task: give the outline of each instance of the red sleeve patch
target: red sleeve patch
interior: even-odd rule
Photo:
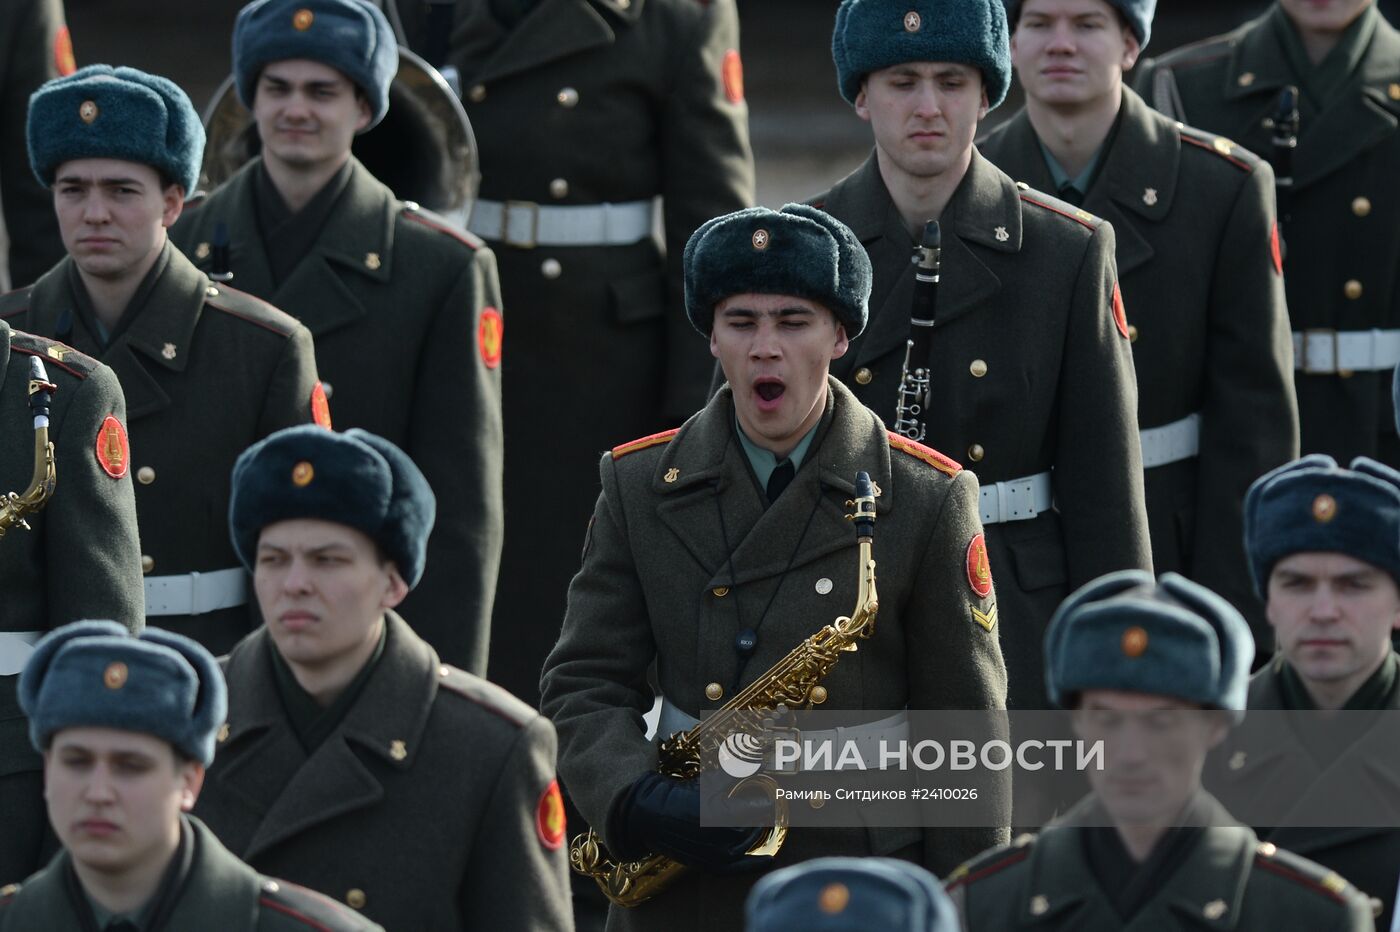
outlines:
[[[1270,252],[1272,261],[1276,274],[1283,275],[1283,268],[1282,264],[1283,260],[1281,243],[1277,221],[1275,221],[1271,228],[1270,239]]]
[[[562,799],[557,780],[553,780],[542,793],[536,810],[536,827],[541,843],[549,850],[557,850],[563,842],[566,832],[566,819]]]
[[[76,63],[69,29],[66,25],[59,28],[56,34],[54,42],[54,63],[58,76],[68,76],[76,70]]]
[[[95,453],[100,466],[111,478],[120,479],[127,475],[129,468],[129,441],[124,427],[120,421],[112,415],[108,415],[99,427],[95,444]]]
[[[1129,338],[1129,331],[1125,308],[1119,285],[1115,280],[1112,293],[1112,311],[1115,323],[1120,333],[1125,339]]]
[[[725,54],[722,65],[722,75],[725,94],[730,103],[738,104],[744,101],[744,83],[742,62],[739,52],[735,49],[729,49]]]
[[[491,370],[497,368],[501,361],[503,340],[503,317],[495,307],[487,306],[481,312],[478,328],[478,347],[484,365]]]
[[[318,381],[314,386],[311,396],[310,403],[312,418],[315,424],[329,430],[333,428],[328,399],[322,382]]]
[[[992,590],[992,579],[987,551],[983,534],[979,533],[969,543],[966,556],[966,568],[969,584],[973,592],[980,598],[986,598]]]

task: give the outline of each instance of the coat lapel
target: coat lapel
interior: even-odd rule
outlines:
[[[1085,209],[1111,222],[1115,233],[1117,267],[1121,277],[1147,264],[1155,255],[1146,233],[1150,226],[1167,220],[1175,196],[1182,145],[1180,133],[1171,122],[1151,111],[1137,94],[1125,86],[1120,122],[1099,178],[1086,199]]]
[[[383,653],[364,690],[337,729],[308,757],[303,753],[281,710],[269,653],[273,648],[265,628],[256,633],[231,660],[225,674],[244,700],[231,712],[227,750],[222,753],[221,781],[257,813],[258,823],[240,857],[250,861],[282,842],[328,820],[371,806],[385,797],[384,785],[363,760],[365,750],[395,771],[412,767],[437,687],[437,657],[395,613],[387,613],[388,636]]]
[[[290,277],[273,293],[270,302],[295,314],[316,338],[359,320],[369,312],[359,295],[360,277],[382,283],[390,279],[393,263],[393,230],[398,207],[393,195],[357,161],[353,162],[351,178],[330,214],[314,248],[300,262]]]
[[[274,288],[272,273],[256,217],[255,173],[260,170],[261,158],[254,158],[209,197],[207,203],[197,208],[196,220],[201,223],[202,242],[195,245],[196,256],[210,246],[215,229],[220,222],[226,225],[229,238],[229,266],[235,273],[231,285],[250,294],[263,296],[271,294]],[[208,258],[199,260],[201,267],[208,268]]]
[[[486,83],[524,72],[587,50],[612,44],[616,37],[613,28],[589,0],[544,0],[512,31],[472,77],[475,83]],[[620,4],[599,3],[620,11]]]

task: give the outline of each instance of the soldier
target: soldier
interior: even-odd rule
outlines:
[[[1274,262],[1274,178],[1266,162],[1220,138],[1178,125],[1151,110],[1121,79],[1149,39],[1155,0],[1023,0],[1009,3],[1012,60],[1026,95],[1026,106],[979,145],[981,153],[1009,175],[1112,221],[1137,383],[1147,510],[1155,570],[1179,572],[1224,596],[1252,620],[1261,654],[1270,643],[1259,600],[1249,586],[1241,538],[1241,501],[1254,478],[1298,456],[1298,430],[1291,348],[1281,266]]]
[[[236,463],[230,521],[235,548],[252,573],[265,625],[238,645],[223,662],[231,706],[198,813],[226,845],[254,866],[329,894],[392,929],[478,930],[571,931],[562,805],[554,772],[556,741],[551,723],[498,687],[448,665],[394,610],[422,576],[436,506],[430,486],[406,454],[380,437],[355,429],[342,435],[303,426],[280,432],[249,449]]]
[[[542,677],[543,707],[562,735],[561,770],[583,815],[617,858],[658,851],[695,868],[654,900],[609,914],[609,929],[739,929],[741,904],[753,877],[732,874],[752,840],[749,829],[700,828],[696,783],[658,775],[656,749],[642,731],[642,715],[654,702],[646,672],[654,662],[662,698],[660,737],[688,728],[737,694],[823,624],[848,611],[856,598],[858,575],[846,506],[857,471],[867,471],[881,491],[875,548],[881,607],[876,635],[824,682],[829,709],[1001,709],[1007,683],[995,630],[997,607],[977,512],[976,480],[941,454],[893,434],[827,372],[865,325],[870,278],[869,260],[850,230],[822,211],[790,204],[780,212],[755,207],[706,222],[692,237],[685,251],[687,312],[724,371],[728,384],[683,427],[620,445],[601,458],[602,491],[584,542],[583,567],[571,583],[563,630]],[[1005,830],[903,828],[791,831],[776,865],[832,854],[899,856],[938,871],[1005,836]]]
[[[1227,136],[1256,152],[1273,152],[1280,89],[1296,85],[1301,131],[1289,156],[1292,168],[1281,231],[1286,246],[1286,290],[1292,325],[1302,452],[1323,452],[1343,462],[1361,454],[1400,468],[1400,444],[1394,431],[1385,377],[1400,359],[1400,226],[1392,221],[1400,210],[1400,186],[1393,169],[1400,157],[1400,35],[1369,0],[1279,0],[1265,14],[1231,32],[1141,63],[1135,83],[1140,93],[1170,117]]]
[[[397,4],[411,47],[456,76],[480,147],[481,189],[469,227],[495,248],[512,323],[511,352],[502,363],[507,447],[506,509],[511,518],[500,574],[501,624],[516,633],[493,644],[490,677],[531,703],[537,701],[539,673],[564,611],[567,584],[579,565],[574,532],[586,524],[597,492],[591,473],[599,451],[619,439],[678,425],[706,402],[712,362],[692,336],[684,315],[681,258],[686,239],[702,222],[754,203],[754,180],[735,0],[463,0],[443,2]],[[550,454],[538,456],[541,435],[548,435]]]
[[[1010,79],[1006,18],[1001,3],[990,0],[845,0],[837,13],[832,47],[842,95],[873,128],[876,149],[863,166],[813,202],[850,226],[869,253],[875,272],[870,328],[833,373],[890,423],[910,331],[914,238],[929,219],[942,221],[942,274],[930,359],[910,366],[931,365],[931,410],[926,413],[927,442],[966,459],[982,485],[980,512],[993,568],[999,573],[1003,643],[1013,708],[1042,705],[1041,642],[1045,624],[1069,590],[1112,569],[1152,567],[1136,416],[1137,404],[1128,328],[1115,270],[1113,229],[1092,215],[1019,185],[976,152],[972,139],[986,111],[1003,101]]]
[[[815,932],[866,932],[875,928],[885,932],[957,932],[957,913],[935,877],[916,865],[895,859],[875,858],[820,858],[771,873],[757,884],[747,900],[745,932],[787,932],[799,928]]]
[[[406,614],[446,661],[483,675],[503,525],[500,384],[502,317],[494,257],[479,241],[412,203],[399,201],[350,154],[353,136],[379,123],[389,108],[389,87],[398,62],[397,44],[384,15],[361,0],[256,0],[241,9],[233,33],[233,59],[238,96],[253,113],[263,145],[262,154],[188,212],[171,236],[202,268],[230,272],[240,287],[285,309],[306,324],[315,336],[317,361],[341,427],[365,428],[403,447],[425,473],[438,494],[440,520],[430,544],[432,569],[406,606]]]
[[[41,641],[21,676],[20,695],[34,748],[43,753],[48,815],[65,849],[42,871],[25,882],[0,889],[0,931],[104,929],[108,932],[174,932],[202,928],[224,930],[383,930],[317,893],[257,874],[231,854],[201,822],[190,815],[214,752],[214,737],[226,710],[225,686],[213,657],[196,642],[153,627],[135,637],[111,621],[82,621],[58,629]]]
[[[1038,836],[1022,836],[1012,845],[983,855],[958,868],[946,882],[967,932],[994,932],[1027,926],[1087,932],[1127,929],[1178,929],[1204,921],[1209,928],[1373,930],[1368,899],[1332,871],[1257,839],[1200,786],[1206,753],[1226,737],[1230,712],[1242,713],[1254,648],[1244,618],[1219,596],[1170,572],[1155,584],[1148,573],[1128,571],[1108,575],[1077,591],[1052,618],[1046,641],[1047,688],[1052,703],[1071,710],[1075,731],[1085,742],[1105,741],[1104,768],[1087,770],[1093,792]]]
[[[1324,455],[1311,455],[1260,478],[1249,491],[1245,506],[1245,531],[1253,578],[1265,600],[1267,616],[1276,633],[1277,653],[1250,681],[1249,710],[1351,711],[1400,710],[1400,663],[1391,644],[1392,631],[1400,627],[1400,473],[1371,460],[1359,457],[1346,470]],[[1377,926],[1388,929],[1394,909],[1395,875],[1400,866],[1400,829],[1374,826],[1319,828],[1306,815],[1315,800],[1338,797],[1340,785],[1356,787],[1350,778],[1378,761],[1365,742],[1370,730],[1344,719],[1325,724],[1305,715],[1290,743],[1306,753],[1282,754],[1289,746],[1230,746],[1222,775],[1257,805],[1278,801],[1279,828],[1259,829],[1263,837],[1341,873],[1378,903]]]
[[[248,444],[282,427],[318,418],[329,425],[318,384],[309,333],[294,320],[254,298],[212,283],[169,243],[166,230],[181,212],[184,195],[195,183],[205,136],[186,94],[168,80],[133,69],[93,65],[47,84],[34,95],[29,113],[29,144],[34,175],[50,189],[68,255],[31,287],[0,297],[0,316],[19,327],[62,340],[111,366],[120,380],[130,412],[131,442],[116,429],[105,435],[99,449],[105,470],[135,477],[147,615],[219,652],[229,648],[250,629],[247,580],[220,528],[230,500],[225,471]]]
[[[42,359],[51,386],[47,427],[54,450],[56,485],[41,511],[28,516],[29,531],[0,518],[5,533],[0,542],[0,592],[4,593],[4,610],[0,614],[0,825],[5,826],[0,848],[0,885],[21,879],[40,867],[52,845],[43,814],[41,760],[30,747],[17,697],[17,677],[43,633],[77,618],[107,613],[135,632],[143,625],[143,594],[134,492],[128,470],[111,468],[104,440],[112,436],[125,443],[125,403],[116,377],[110,368],[59,343],[13,330],[0,319],[0,430],[7,439],[0,457],[0,493],[25,493],[35,473],[34,410],[30,407],[31,359]]]
[[[6,38],[0,50],[0,140],[0,204],[4,211],[4,224],[8,247],[7,264],[9,287],[30,284],[65,254],[47,190],[35,182],[29,169],[25,141],[25,125],[29,96],[45,81],[74,72],[75,64],[69,31],[64,22],[63,0],[13,0],[0,5],[0,35]],[[0,289],[7,289],[4,277],[0,274]]]

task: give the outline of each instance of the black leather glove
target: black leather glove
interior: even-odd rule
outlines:
[[[650,772],[638,779],[616,807],[610,820],[614,856],[633,860],[649,853],[663,854],[689,866],[724,873],[764,867],[771,861],[766,857],[750,857],[745,854],[766,832],[764,827],[708,827],[700,825],[701,791],[698,780],[681,780]]]

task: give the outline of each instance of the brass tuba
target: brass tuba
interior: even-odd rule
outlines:
[[[873,635],[878,606],[872,542],[876,508],[872,482],[865,471],[856,475],[856,499],[847,502],[857,532],[859,573],[857,603],[850,617],[842,616],[811,635],[704,721],[659,743],[659,773],[690,780],[717,766],[718,749],[732,733],[757,731],[774,712],[809,708],[827,701],[827,689],[820,684],[844,653],[858,650],[858,642]],[[685,870],[685,865],[659,853],[631,862],[612,861],[594,830],[571,840],[569,861],[576,872],[593,877],[610,901],[629,908],[653,898]],[[781,848],[787,833],[787,803],[775,798],[775,825],[746,854],[754,856],[772,856]],[[770,777],[759,775],[740,782],[729,795],[740,792],[746,784],[757,783],[771,789],[775,785]]]
[[[48,438],[49,418],[49,406],[57,386],[49,381],[43,362],[37,357],[30,357],[30,377],[28,385],[28,401],[33,414],[34,434],[34,467],[29,487],[22,493],[9,492],[0,497],[0,537],[16,526],[30,529],[25,517],[42,509],[54,491],[56,484],[56,471],[54,445]]]
[[[440,72],[417,54],[400,45],[398,69],[389,89],[389,110],[379,125],[355,138],[351,152],[401,200],[413,201],[465,227],[479,183],[476,139],[463,106]],[[202,117],[207,138],[199,186],[209,191],[232,176],[261,150],[261,141],[251,113],[239,100],[232,74],[217,89]]]

